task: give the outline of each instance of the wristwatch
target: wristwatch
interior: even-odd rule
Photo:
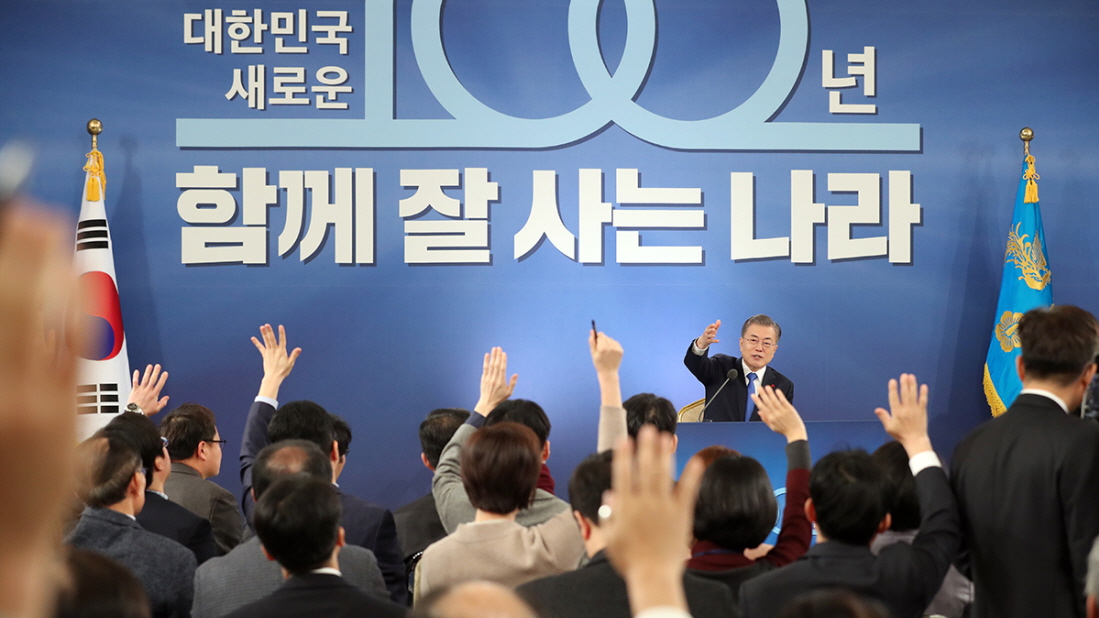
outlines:
[[[126,412],[130,412],[144,415],[142,408],[135,403],[131,402],[126,405],[124,409]]]

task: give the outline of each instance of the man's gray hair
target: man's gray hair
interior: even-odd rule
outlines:
[[[775,343],[778,343],[782,333],[781,326],[770,317],[764,314],[757,314],[747,319],[742,326],[741,337],[745,336],[749,326],[754,324],[765,327],[770,327],[774,328],[776,336],[775,339]]]

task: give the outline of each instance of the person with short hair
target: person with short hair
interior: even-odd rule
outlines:
[[[246,519],[250,520],[254,503],[251,490],[253,483],[253,464],[258,453],[269,444],[289,439],[300,439],[312,442],[331,458],[333,472],[341,458],[332,415],[316,402],[304,400],[292,401],[280,407],[277,398],[282,383],[290,374],[301,351],[301,347],[288,351],[285,329],[280,324],[277,336],[269,323],[259,327],[262,340],[251,337],[263,360],[264,373],[257,395],[247,415],[240,453],[242,489],[242,505]],[[336,486],[342,502],[342,522],[348,544],[361,546],[374,552],[392,599],[398,603],[407,603],[406,573],[393,517],[389,510],[340,490],[334,474],[330,481]]]
[[[1096,354],[1099,349],[1099,322],[1088,312],[1071,304],[1030,310],[1019,319],[1017,333],[1022,350],[1015,363],[1023,389],[1005,413],[973,429],[956,447],[952,461],[952,481],[962,516],[974,591],[973,614],[975,618],[1049,615],[1083,617],[1085,612],[1084,586],[1088,552],[1099,531],[1099,426],[1079,417],[1079,409],[1096,370]]]
[[[164,491],[169,499],[210,522],[219,554],[223,555],[240,543],[243,533],[242,517],[232,493],[209,480],[220,473],[225,441],[220,437],[213,412],[207,407],[194,403],[185,403],[169,413],[160,423],[161,434],[168,440],[168,451],[172,461],[171,474],[165,482]]]
[[[334,462],[333,471],[334,480],[338,482],[344,468],[345,468],[350,447],[353,436],[350,426],[342,417],[332,414],[333,428],[333,432],[337,445],[338,460]]]
[[[706,407],[703,419],[709,421],[756,421],[760,420],[750,395],[758,392],[765,385],[782,391],[788,401],[793,403],[794,385],[790,379],[769,366],[777,350],[782,331],[778,323],[767,315],[759,314],[746,319],[742,327],[739,343],[742,356],[738,358],[722,354],[709,355],[710,346],[721,341],[716,338],[721,319],[705,327],[703,334],[691,342],[684,358],[684,364],[705,388]],[[736,371],[733,377],[729,376],[731,369]]]
[[[695,509],[693,532],[695,539],[687,566],[690,573],[725,584],[737,602],[742,583],[761,574],[786,565],[805,554],[810,545],[812,530],[804,509],[808,498],[811,457],[805,425],[794,406],[784,399],[781,391],[765,387],[755,398],[763,423],[787,440],[786,452],[788,465],[785,504],[780,532],[774,546],[760,549],[750,557],[745,552],[761,546],[771,532],[778,514],[778,506],[766,469],[754,458],[733,453],[717,458],[706,468]]]
[[[151,618],[149,601],[141,582],[130,570],[117,561],[98,553],[70,546],[65,549],[63,573],[60,577],[54,609],[53,618]]]
[[[469,500],[476,509],[475,522],[462,524],[452,533],[426,549],[414,575],[414,601],[437,588],[480,579],[497,582],[512,587],[540,577],[574,569],[580,560],[583,545],[569,511],[564,511],[547,522],[527,528],[515,522],[517,514],[531,503],[541,465],[541,452],[536,434],[527,426],[512,422],[502,422],[486,427],[474,433],[465,444],[461,456],[461,480]]]
[[[161,436],[155,424],[144,414],[126,412],[118,415],[102,429],[104,433],[116,432],[122,437],[129,440],[138,449],[146,475],[145,503],[136,520],[146,529],[181,543],[193,552],[199,565],[218,554],[210,522],[169,499],[163,488],[171,472],[171,462],[166,445],[167,439]]]
[[[194,578],[194,593],[193,618],[220,618],[241,607],[266,597],[281,586],[284,579],[277,564],[267,559],[263,554],[259,537],[252,536],[225,556],[212,559],[198,568]],[[252,491],[255,499],[260,499],[272,485],[280,479],[297,475],[304,475],[323,481],[331,482],[332,470],[330,456],[310,441],[299,440],[286,440],[267,446],[259,452],[252,467],[253,481]],[[362,547],[346,544],[338,555],[339,568],[345,581],[366,593],[382,598],[389,598],[389,593],[373,552]]]
[[[816,524],[817,542],[800,560],[748,580],[741,586],[739,604],[743,618],[775,617],[786,603],[800,595],[819,588],[840,587],[881,601],[895,618],[918,618],[934,597],[961,544],[961,531],[955,501],[948,481],[927,435],[927,386],[918,387],[915,376],[905,374],[889,383],[889,411],[879,407],[875,411],[886,431],[904,446],[917,486],[921,512],[920,531],[911,544],[895,544],[883,549],[877,557],[868,548],[876,534],[888,529],[890,521],[888,487],[883,473],[864,450],[835,451],[821,458],[810,473],[809,489],[810,499],[805,503],[806,515]]]
[[[673,404],[667,399],[651,393],[638,393],[627,399],[622,404],[627,413],[627,429],[631,438],[636,438],[638,430],[645,424],[653,424],[659,431],[675,435],[676,431],[678,414]]]
[[[383,618],[401,618],[407,613],[405,609],[388,600],[366,594],[344,580],[339,569],[338,555],[345,542],[340,520],[341,499],[330,479],[321,479],[307,474],[294,474],[280,479],[264,490],[256,503],[254,523],[264,554],[282,567],[286,582],[271,594],[228,614],[233,618],[303,618],[317,616],[369,616]]]
[[[406,564],[431,544],[446,536],[446,531],[440,519],[433,494],[429,491],[425,495],[399,508],[393,512],[394,519]],[[421,464],[434,473],[443,449],[457,430],[468,418],[469,410],[457,408],[442,408],[431,411],[419,426],[419,437],[421,445]]]
[[[143,583],[153,617],[188,618],[192,602],[192,581],[197,564],[194,554],[181,544],[142,528],[135,518],[144,505],[146,476],[138,449],[116,432],[100,432],[80,445],[83,479],[80,494],[86,505],[78,523],[65,539],[66,544],[99,553],[117,561],[130,570]]]

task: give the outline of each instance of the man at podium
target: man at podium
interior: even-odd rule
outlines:
[[[748,318],[743,325],[739,342],[741,358],[721,354],[709,355],[710,344],[718,343],[717,332],[721,325],[720,319],[707,326],[701,336],[691,342],[684,359],[685,365],[705,387],[706,406],[703,417],[704,421],[726,422],[731,421],[760,420],[748,395],[765,385],[781,390],[789,401],[793,401],[794,385],[787,377],[768,366],[774,357],[781,335],[781,327],[767,315],[760,314]]]

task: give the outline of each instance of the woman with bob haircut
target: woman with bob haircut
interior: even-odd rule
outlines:
[[[541,452],[537,437],[531,429],[518,423],[502,422],[479,430],[466,441],[461,454],[461,480],[476,513],[473,523],[461,523],[453,533],[428,547],[417,567],[414,582],[414,602],[441,588],[475,580],[485,580],[499,583],[512,588],[535,579],[575,569],[584,551],[583,543],[569,508],[545,522],[528,528],[515,522],[517,514],[531,503],[542,465]]]
[[[704,473],[695,510],[693,532],[695,539],[687,569],[693,574],[725,583],[730,589],[736,603],[740,584],[755,576],[790,563],[808,551],[812,529],[804,508],[809,495],[810,455],[805,426],[798,412],[782,393],[767,386],[760,390],[755,400],[761,418],[769,428],[787,439],[786,453],[788,462],[785,505],[781,531],[775,545],[762,553],[746,552],[761,545],[770,533],[777,516],[777,504],[769,478],[763,466],[756,459],[731,451],[713,460]]]

